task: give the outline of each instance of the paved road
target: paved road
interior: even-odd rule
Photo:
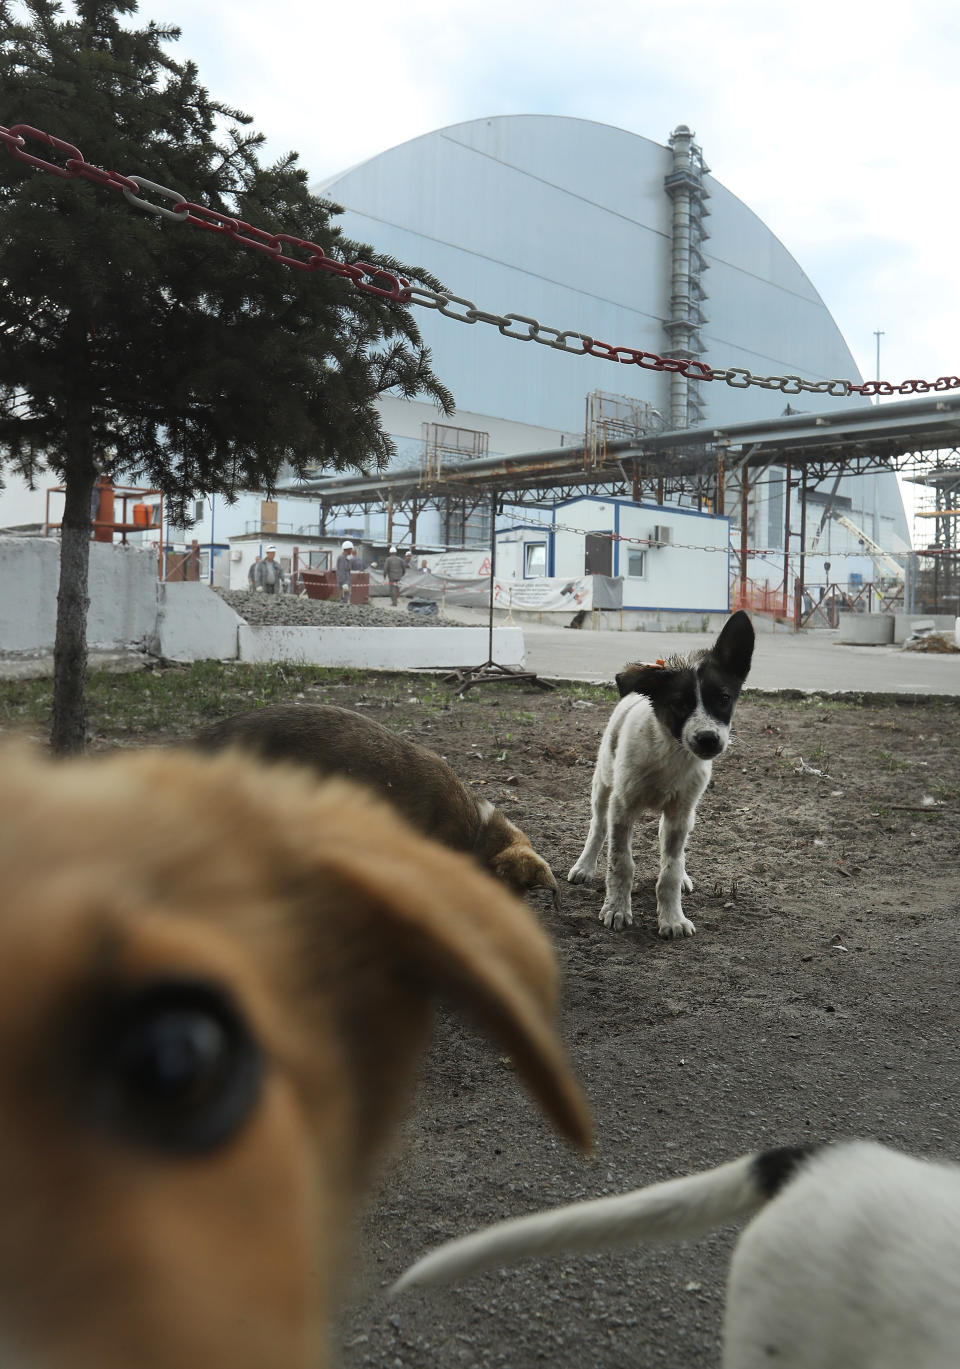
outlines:
[[[764,690],[791,688],[809,691],[890,693],[960,697],[960,654],[943,655],[908,652],[898,647],[840,645],[835,632],[821,631],[796,634],[786,629],[777,632],[759,631],[748,687]],[[574,630],[524,623],[523,627],[527,668],[548,679],[608,682],[630,660],[652,661],[676,653],[685,654],[709,645],[715,634]],[[0,678],[20,678],[52,674],[52,657],[0,658]],[[142,668],[149,658],[138,652],[91,652],[90,669],[129,670]]]
[[[914,652],[893,646],[851,646],[838,644],[835,632],[759,632],[748,687],[766,690],[793,688],[808,691],[843,692],[869,692],[960,696],[960,654],[946,655]],[[527,668],[547,678],[596,682],[608,681],[629,661],[650,661],[708,646],[712,635],[651,632],[580,631],[523,624]]]

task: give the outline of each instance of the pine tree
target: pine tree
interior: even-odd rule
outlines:
[[[198,494],[272,491],[282,468],[381,468],[393,452],[374,401],[385,392],[429,396],[449,414],[453,399],[435,375],[410,311],[397,302],[357,290],[347,278],[283,266],[220,235],[131,208],[117,191],[81,178],[68,180],[36,169],[0,150],[0,461],[32,481],[48,470],[65,486],[54,671],[53,749],[60,752],[82,749],[86,739],[86,625],[91,496],[98,473],[162,489],[173,521],[188,521],[188,502]],[[176,62],[165,49],[180,36],[176,28],[128,26],[134,0],[76,0],[76,18],[64,19],[55,0],[29,0],[22,21],[0,0],[0,122],[32,126],[76,146],[90,164],[124,174],[140,174],[192,201],[262,229],[307,240],[339,260],[361,260],[435,289],[434,278],[345,239],[334,221],[339,209],[311,194],[295,153],[264,167],[249,117],[210,98],[192,62]],[[62,165],[65,159],[32,138],[26,150]],[[168,204],[147,189],[143,198]]]

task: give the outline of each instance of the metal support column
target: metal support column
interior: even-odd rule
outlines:
[[[782,602],[782,612],[785,619],[788,614],[788,590],[790,555],[790,543],[791,529],[790,525],[791,503],[791,489],[792,471],[789,461],[785,468],[785,504],[784,527],[784,578]]]
[[[488,658],[481,666],[473,668],[458,668],[443,678],[448,683],[457,683],[456,695],[461,695],[474,685],[495,682],[513,682],[528,681],[543,689],[551,690],[555,687],[550,682],[540,679],[535,672],[525,672],[496,663],[493,654],[494,605],[496,562],[496,523],[498,491],[490,491],[490,585],[488,607]]]
[[[741,562],[740,573],[742,601],[746,599],[748,538],[747,529],[749,497],[749,479],[747,467],[745,463],[741,468],[741,541],[740,556]]]
[[[807,471],[805,465],[802,469],[801,488],[801,509],[799,562],[795,601],[794,628],[798,631],[800,624],[801,596],[805,586],[805,566],[807,487]]]

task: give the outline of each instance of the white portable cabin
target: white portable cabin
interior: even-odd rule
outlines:
[[[561,501],[535,521],[518,523],[497,533],[497,579],[524,581],[545,577],[554,578],[597,576],[622,580],[622,609],[652,613],[720,613],[729,611],[730,555],[730,519],[676,506],[641,504],[611,497],[584,495]]]

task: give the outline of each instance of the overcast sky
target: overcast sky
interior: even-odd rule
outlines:
[[[707,0],[587,0],[573,7],[542,0],[469,0],[465,3],[369,0],[363,5],[267,4],[262,0],[142,0],[138,18],[174,22],[183,29],[176,55],[197,61],[201,79],[214,95],[247,111],[267,138],[267,157],[295,148],[313,180],[328,176],[407,139],[465,119],[520,113],[566,115],[605,122],[664,144],[677,123],[690,124],[715,177],[762,218],[804,269],[823,298],[866,377],[876,375],[876,330],[880,330],[880,372],[889,381],[960,373],[960,270],[955,243],[960,191],[955,136],[960,54],[960,12],[943,0],[915,0],[903,6],[847,0],[773,4],[768,0],[740,0],[735,6]],[[511,302],[490,300],[482,307],[509,308]]]

